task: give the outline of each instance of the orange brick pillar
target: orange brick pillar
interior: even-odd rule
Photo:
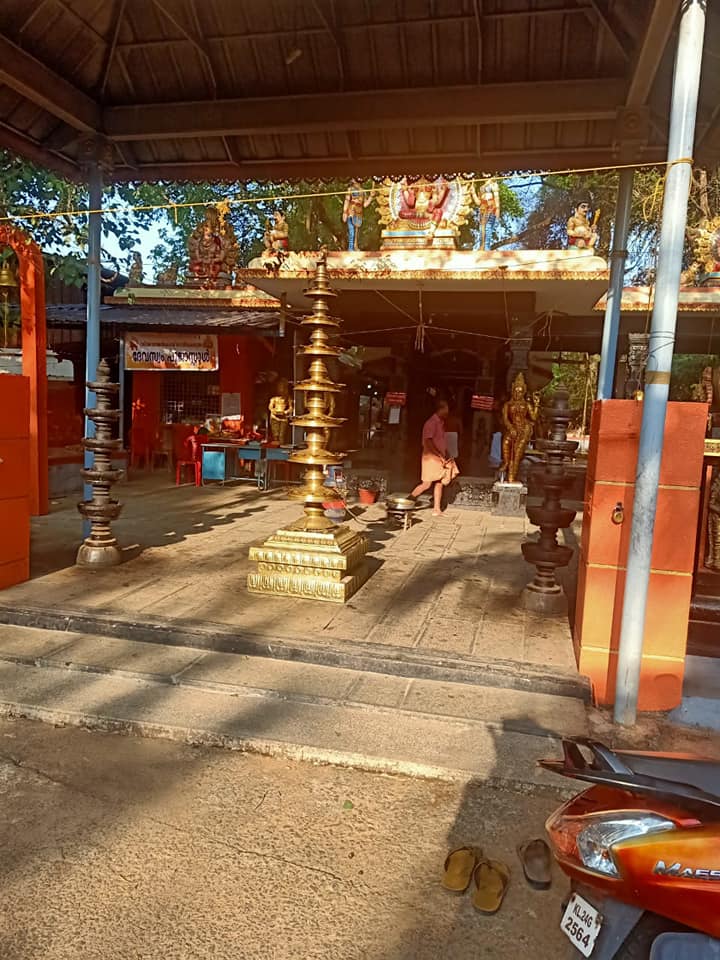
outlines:
[[[632,400],[605,400],[594,403],[585,499],[574,638],[579,671],[590,678],[596,704],[613,704],[627,552],[630,536],[642,403]],[[644,640],[639,700],[640,711],[670,710],[679,704],[681,700],[698,520],[699,500],[707,410],[706,404],[670,402],[667,411]],[[622,522],[612,519],[618,505],[622,507]]]

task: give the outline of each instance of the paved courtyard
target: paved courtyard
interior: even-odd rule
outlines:
[[[0,721],[1,878],[0,955],[5,960],[205,960],[312,960],[512,960],[519,956],[561,957],[564,939],[559,928],[560,904],[568,884],[557,871],[551,891],[537,892],[525,885],[514,848],[521,839],[542,835],[544,819],[560,801],[546,792],[505,790],[482,783],[446,784],[266,758],[17,721]],[[447,850],[466,843],[481,845],[487,855],[507,861],[513,876],[503,909],[494,918],[479,915],[467,897],[446,893],[438,882]]]
[[[518,597],[534,571],[522,558],[519,544],[531,528],[524,518],[500,518],[481,511],[450,508],[442,519],[432,519],[428,509],[418,510],[418,520],[411,530],[392,532],[385,527],[383,506],[368,508],[352,526],[368,532],[375,574],[347,605],[251,595],[245,588],[249,546],[298,516],[301,508],[278,492],[260,493],[252,485],[213,487],[171,486],[166,474],[157,473],[117,488],[126,508],[115,529],[129,559],[119,568],[93,573],[73,566],[81,528],[74,502],[64,500],[54,504],[50,515],[33,521],[32,579],[0,594],[0,606],[93,617],[182,628],[199,624],[207,631],[234,632],[269,643],[306,642],[327,647],[392,651],[393,655],[444,657],[456,661],[522,663],[556,673],[573,675],[575,668],[567,620],[538,618],[521,610]]]

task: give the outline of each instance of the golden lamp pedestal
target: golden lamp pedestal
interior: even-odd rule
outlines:
[[[318,264],[314,280],[305,295],[313,301],[312,312],[304,318],[301,325],[312,328],[309,342],[299,350],[301,354],[311,359],[307,378],[294,384],[294,389],[305,396],[305,412],[293,419],[293,424],[304,429],[307,447],[291,454],[289,461],[306,467],[303,486],[292,490],[289,497],[304,501],[304,516],[294,523],[275,532],[261,545],[250,548],[249,559],[258,565],[247,577],[250,592],[344,603],[359,589],[369,576],[369,568],[365,559],[368,547],[366,538],[344,526],[336,526],[324,515],[323,502],[339,498],[338,492],[325,486],[324,466],[343,463],[344,455],[327,449],[329,433],[343,424],[344,419],[333,416],[334,404],[332,398],[342,390],[343,385],[332,381],[326,362],[340,355],[342,349],[330,342],[331,332],[335,332],[341,323],[329,313],[328,302],[335,294],[328,284],[326,261],[324,255]]]
[[[258,563],[257,570],[249,573],[248,588],[251,592],[344,603],[362,586],[369,576],[369,569],[365,560],[368,546],[366,538],[345,526],[319,531],[306,530],[304,518],[286,528],[277,531],[261,545],[250,549],[250,560]]]

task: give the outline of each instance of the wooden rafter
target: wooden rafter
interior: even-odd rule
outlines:
[[[102,74],[99,89],[99,98],[102,103],[104,99],[108,80],[117,46],[119,34],[123,21],[127,0],[117,0],[113,31],[105,55]]]
[[[101,126],[100,108],[93,100],[62,77],[13,43],[4,36],[0,34],[0,81],[33,103],[82,132],[91,133],[97,132]]]
[[[608,78],[601,84],[594,80],[557,81],[423,88],[210,101],[201,103],[188,102],[110,107],[103,112],[104,130],[112,140],[138,140],[296,132],[301,133],[353,129],[409,128],[440,125],[446,126],[613,119],[625,96],[625,81]]]
[[[675,24],[680,5],[680,0],[654,0],[653,8],[643,31],[641,42],[634,59],[632,73],[626,101],[627,107],[639,107],[645,105],[653,85],[656,74]]]
[[[166,0],[151,0],[155,6],[178,31],[182,33],[186,40],[190,42],[200,54],[205,65],[207,75],[213,89],[213,96],[217,96],[217,80],[211,55],[205,41],[199,34],[199,27],[195,30],[189,27],[177,11],[177,4],[172,5]],[[190,0],[191,15],[197,25],[197,16],[193,1]]]

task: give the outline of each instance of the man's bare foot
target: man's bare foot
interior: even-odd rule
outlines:
[[[445,515],[441,512],[435,511],[433,509],[432,516],[432,517],[436,517],[441,518]]]

